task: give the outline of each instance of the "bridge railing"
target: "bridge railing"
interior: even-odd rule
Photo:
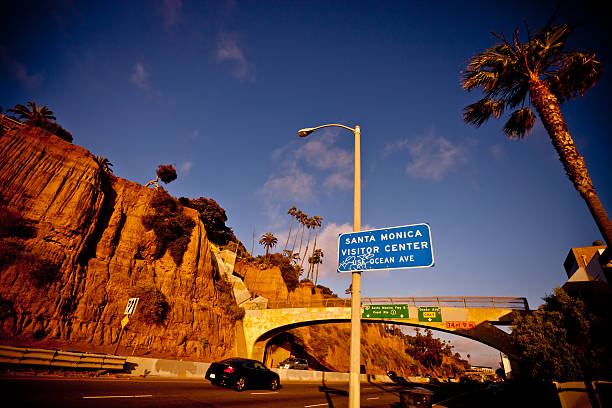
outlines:
[[[431,306],[464,308],[479,308],[498,309],[529,310],[527,299],[520,297],[370,297],[361,299],[361,305],[378,304],[406,304],[414,307]],[[350,299],[332,298],[327,299],[316,299],[305,301],[268,301],[267,309],[290,308],[340,307],[350,307]]]

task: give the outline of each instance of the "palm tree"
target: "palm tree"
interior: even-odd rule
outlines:
[[[300,240],[300,244],[298,252],[299,255],[301,253],[302,241],[303,241],[304,229],[306,225],[308,219],[308,215],[307,214],[302,212],[300,222],[302,225],[302,230]]]
[[[462,74],[461,85],[467,92],[480,87],[484,92],[486,97],[464,108],[463,120],[479,127],[491,117],[499,118],[506,109],[514,110],[503,128],[507,137],[523,139],[531,130],[536,120],[531,104],[542,121],[567,175],[580,195],[585,201],[608,247],[600,259],[602,267],[612,259],[612,224],[595,191],[583,158],[579,155],[560,110],[560,104],[585,93],[595,85],[602,72],[601,65],[594,53],[564,49],[572,28],[568,25],[549,25],[532,36],[528,29],[527,41],[520,41],[517,29],[510,41],[502,35],[493,34],[501,42],[471,58],[466,69]]]
[[[314,278],[315,286],[317,285],[319,270],[319,265],[323,263],[322,259],[324,255],[322,249],[315,249],[313,257],[315,258],[314,260],[316,264],[316,277]]]
[[[270,247],[274,247],[277,243],[277,238],[270,232],[266,232],[268,233],[263,234],[260,239],[259,242],[260,245],[265,245],[266,249],[265,259],[269,258],[268,257],[269,249]]]
[[[291,251],[292,255],[294,250],[296,244],[297,238],[298,234],[299,236],[300,225],[299,225],[302,221],[302,214],[303,214],[302,210],[297,210],[296,215],[295,213],[296,218],[298,221],[298,226],[296,230],[296,233]]]
[[[313,218],[309,218],[305,220],[305,225],[309,230],[309,231],[306,248],[305,249],[304,258],[308,257],[307,256],[309,244],[309,242],[312,230],[314,228],[315,224],[315,222]],[[304,261],[305,260],[302,260],[302,266]]]
[[[283,252],[284,254],[287,248],[291,233],[293,221],[297,210],[295,206],[292,206],[288,211],[287,213],[291,215],[291,219],[290,228],[285,246],[283,250]]]
[[[109,159],[99,155],[94,158],[94,159],[99,166],[104,172],[108,174],[112,173],[112,169],[110,168],[114,165],[109,161]]]
[[[56,118],[51,110],[50,110],[45,106],[38,106],[32,101],[27,102],[29,108],[21,104],[16,104],[13,109],[8,109],[7,112],[12,112],[18,115],[20,119],[25,119],[27,124],[36,124],[36,122],[43,121],[55,120]]]
[[[319,227],[323,226],[322,225],[322,217],[316,216],[313,217],[315,224],[315,237],[313,247],[313,254],[316,247],[317,237]]]

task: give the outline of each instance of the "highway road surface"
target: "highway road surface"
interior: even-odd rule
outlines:
[[[330,383],[323,387],[321,383],[283,383],[280,390],[250,389],[240,392],[212,385],[206,380],[172,380],[140,378],[79,378],[20,376],[0,376],[0,390],[4,407],[79,407],[94,408],[99,407],[110,408],[114,407],[131,408],[175,407],[222,408],[242,407],[323,408],[327,407],[344,408],[348,406],[348,385]],[[361,407],[390,407],[399,403],[399,389],[391,384],[364,383],[361,388]]]

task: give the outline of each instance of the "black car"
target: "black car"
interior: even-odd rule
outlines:
[[[296,358],[290,357],[279,363],[278,368],[306,370],[308,369],[308,364],[307,360],[303,359]]]
[[[243,391],[247,386],[254,388],[260,387],[275,390],[279,388],[280,384],[280,379],[278,375],[264,366],[261,362],[255,360],[239,358],[232,358],[221,361],[212,363],[206,373],[205,378],[209,380],[213,385],[220,385],[232,387],[237,391]]]

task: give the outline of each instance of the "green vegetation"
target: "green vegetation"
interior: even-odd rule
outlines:
[[[132,288],[129,293],[130,297],[135,297],[139,299],[135,317],[138,321],[148,324],[161,324],[166,320],[170,307],[164,294],[154,285],[150,284],[149,285],[143,284]]]
[[[563,289],[556,288],[553,294],[544,298],[545,303],[532,313],[520,317],[515,320],[515,328],[511,335],[513,341],[519,352],[520,375],[524,380],[542,382],[599,379],[609,379],[612,375],[612,353],[610,349],[610,340],[612,333],[612,302],[609,293],[601,293],[591,292],[581,298],[568,295]]]
[[[270,265],[279,267],[283,280],[289,291],[293,291],[298,287],[299,283],[299,274],[298,270],[291,262],[288,258],[278,253],[270,254],[268,261]]]
[[[278,240],[277,239],[271,232],[266,232],[268,233],[263,234],[260,239],[259,242],[260,245],[264,245],[266,249],[266,253],[264,259],[268,259],[269,248],[272,247],[276,246]]]
[[[105,174],[109,175],[113,172],[111,168],[113,165],[108,158],[103,157],[98,155],[94,157],[94,161],[97,163],[100,168],[104,173]]]
[[[168,194],[163,188],[159,188],[154,191],[151,203],[154,213],[147,215],[142,218],[142,223],[146,230],[153,230],[157,239],[157,244],[155,257],[160,258],[168,249],[174,261],[178,265],[182,264],[182,259],[189,243],[193,228],[195,227],[195,222],[190,218],[183,214],[181,203]]]
[[[145,185],[146,188],[150,185],[155,185],[155,188],[159,188],[159,180],[167,184],[177,179],[177,173],[173,165],[169,164],[167,165],[159,165],[156,171],[156,175],[157,175],[156,179],[152,180]]]
[[[612,224],[596,193],[583,159],[577,151],[560,109],[562,103],[584,94],[596,84],[602,73],[602,68],[594,52],[566,50],[566,43],[574,27],[564,25],[548,25],[534,34],[529,33],[526,42],[519,39],[518,29],[510,40],[503,35],[494,34],[500,43],[472,57],[462,75],[461,86],[468,91],[480,88],[485,93],[485,97],[465,108],[463,117],[466,122],[479,126],[492,117],[499,118],[508,109],[514,110],[505,125],[504,131],[508,137],[521,139],[530,132],[535,122],[535,116],[530,107],[532,103],[540,118],[571,182],[585,201],[598,227],[608,246],[608,254],[612,245]],[[610,255],[606,261],[602,260],[602,265],[610,261]]]
[[[201,220],[207,233],[207,238],[214,244],[222,247],[227,246],[231,242],[237,243],[236,251],[239,256],[246,256],[247,252],[244,246],[235,236],[231,228],[225,224],[228,219],[225,210],[212,198],[201,197],[197,199],[189,199],[182,196],[178,201],[185,206],[197,210]]]
[[[229,281],[223,277],[219,277],[219,279],[215,280],[215,286],[217,289],[219,294],[220,308],[225,312],[223,313],[227,315],[234,321],[242,320],[244,316],[245,312],[244,308],[237,305],[233,295],[232,287]]]
[[[28,101],[28,105],[27,107],[21,104],[16,104],[13,108],[6,111],[14,113],[28,126],[34,126],[44,129],[69,142],[72,142],[73,138],[69,132],[55,122],[53,121],[56,119],[52,111],[45,106],[37,106],[33,101]]]

